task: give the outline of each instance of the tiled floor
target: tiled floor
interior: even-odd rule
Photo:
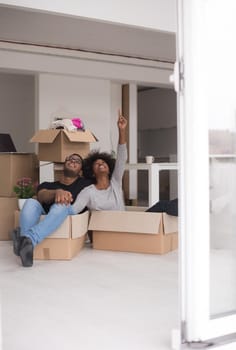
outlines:
[[[165,350],[170,349],[171,337],[171,330],[178,326],[178,272],[177,251],[161,256],[155,255],[98,251],[85,247],[77,257],[70,261],[35,261],[32,268],[22,268],[19,261],[12,253],[11,242],[0,242],[0,287],[2,310],[2,322],[3,350],[101,350]]]

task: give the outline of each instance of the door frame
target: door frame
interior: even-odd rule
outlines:
[[[236,332],[236,314],[211,319],[210,314],[210,252],[209,235],[210,231],[209,216],[209,165],[208,132],[207,93],[203,82],[207,67],[204,58],[204,53],[208,46],[204,40],[204,0],[178,0],[178,33],[177,42],[178,47],[175,80],[178,92],[178,122],[179,130],[178,139],[179,161],[180,225],[180,279],[182,343],[200,342],[221,337],[230,336]]]

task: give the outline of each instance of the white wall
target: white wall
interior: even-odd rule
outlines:
[[[44,0],[38,0],[37,2],[33,0],[7,0],[0,3],[5,4],[27,7],[35,9],[43,10],[66,14],[76,16],[91,18],[108,21],[122,23],[124,24],[141,26],[171,32],[176,32],[176,0],[111,0],[100,0],[98,3],[97,0],[63,0],[55,2]]]
[[[34,152],[34,145],[30,144],[29,141],[33,134],[35,129],[35,80],[33,75],[24,75],[18,74],[0,73],[0,103],[1,107],[0,112],[0,117],[1,125],[0,132],[10,134],[16,147],[18,152]]]
[[[91,130],[100,141],[91,144],[91,148],[99,148],[105,151],[111,151],[111,140],[110,129],[114,129],[114,133],[117,137],[117,128],[111,125],[111,120],[115,122],[116,115],[111,117],[112,108],[111,103],[111,85],[110,81],[106,80],[87,79],[83,78],[45,74],[39,74],[39,128],[42,129],[48,128],[56,116],[70,117],[75,116],[79,117],[84,121],[86,129]],[[118,100],[112,103],[116,106],[118,106]],[[113,85],[113,97],[115,87]],[[119,89],[119,85],[116,88]]]

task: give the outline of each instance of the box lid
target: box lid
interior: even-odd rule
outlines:
[[[81,131],[70,132],[66,130],[56,129],[46,129],[44,130],[40,130],[36,132],[34,136],[30,139],[30,142],[47,143],[53,143],[56,138],[60,133],[64,133],[71,143],[72,142],[94,142],[98,141],[94,134],[90,131],[89,130]]]
[[[64,130],[63,131],[66,135],[70,141],[71,142],[94,142],[98,141],[98,140],[93,133],[89,130],[81,131],[71,132]]]
[[[163,213],[163,220],[164,232],[165,234],[178,232],[178,217],[169,215],[165,213]]]
[[[72,238],[76,238],[81,237],[86,234],[88,230],[89,212],[90,211],[85,211],[85,212],[80,214],[74,215],[71,216],[72,237]]]
[[[54,130],[40,130],[36,132],[34,136],[30,139],[30,142],[49,143],[52,143],[60,132],[60,130],[56,130],[56,129]]]
[[[159,228],[161,223],[162,217],[162,213],[157,213],[125,211],[93,211],[90,219],[89,226],[89,230],[104,231],[127,232],[134,233],[138,233],[155,234],[159,233]]]

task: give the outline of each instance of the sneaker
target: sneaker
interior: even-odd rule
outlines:
[[[31,267],[33,264],[33,245],[31,239],[25,236],[22,236],[20,239],[20,246],[19,253],[23,267]]]
[[[11,237],[13,241],[13,251],[15,255],[19,256],[20,254],[19,255],[20,249],[20,236],[21,238],[20,231],[20,227],[18,227],[11,232]]]

